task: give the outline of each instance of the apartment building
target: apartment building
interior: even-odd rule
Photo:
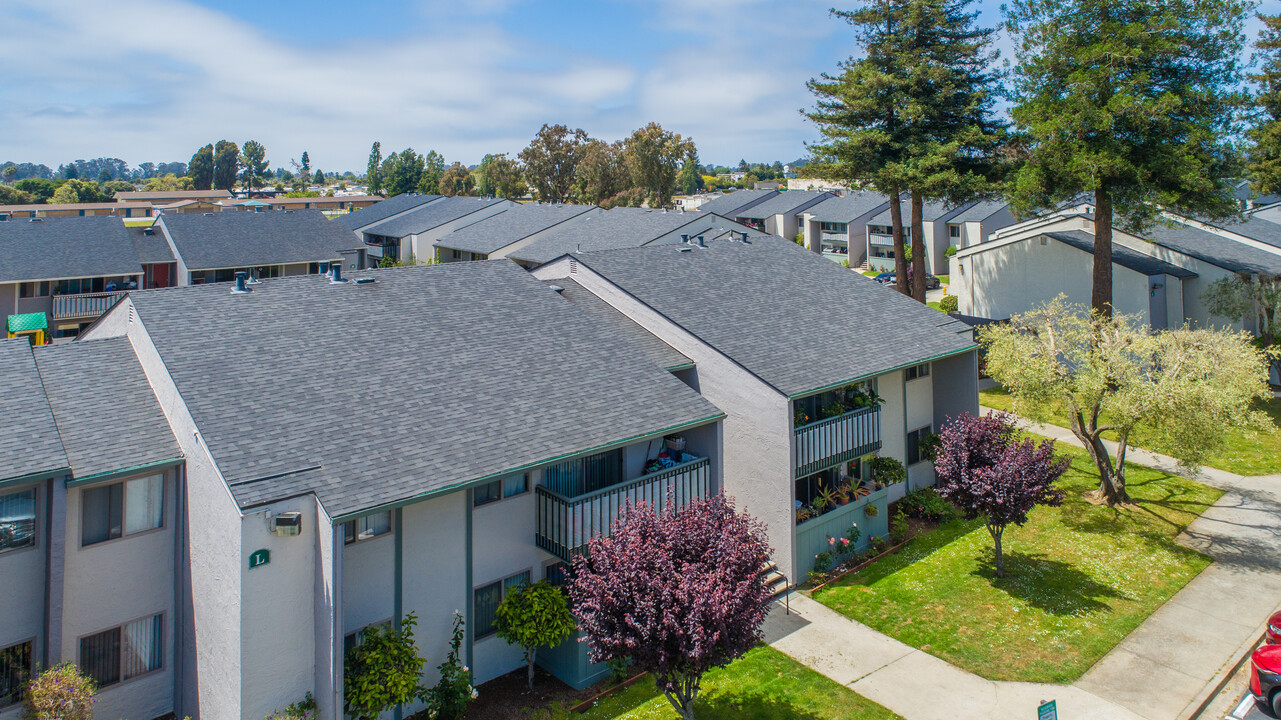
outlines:
[[[434,242],[437,261],[479,260],[506,257],[512,250],[517,250],[573,220],[588,214],[607,212],[597,206],[587,205],[527,203],[514,205],[447,234]]]
[[[515,206],[514,202],[504,199],[457,196],[421,203],[405,211],[361,228],[360,232],[372,257],[394,260],[435,257],[434,243],[444,235]]]
[[[728,218],[735,218],[741,212],[781,194],[778,190],[737,190],[717,197],[711,198],[701,204],[698,209],[704,212],[715,213]]]
[[[365,262],[364,248],[352,238],[347,229],[330,221],[318,210],[256,213],[220,212],[199,214],[161,215],[154,225],[153,233],[161,233],[174,257],[175,286],[232,281],[237,271],[247,271],[254,280],[295,275],[325,273],[332,263],[341,263],[352,269],[363,267]]]
[[[1222,326],[1257,331],[1252,322],[1241,323],[1213,315],[1202,298],[1212,283],[1227,277],[1281,276],[1281,224],[1267,218],[1281,216],[1269,210],[1259,210],[1240,222],[1213,224],[1170,215],[1141,235],[1113,229],[1113,307],[1119,312],[1134,315],[1155,329],[1183,326]],[[999,320],[1023,312],[1063,294],[1073,302],[1090,304],[1094,245],[1093,218],[1086,210],[1073,209],[1002,228],[982,243],[960,251],[951,260],[951,292],[957,296],[960,314]]]
[[[832,259],[848,260],[851,267],[860,267],[867,259],[866,239],[868,221],[889,207],[889,198],[882,194],[870,191],[856,191],[843,196],[830,197],[804,210],[802,214],[802,226],[806,246],[816,252],[820,252]]]
[[[824,191],[790,191],[779,193],[760,202],[725,215],[736,222],[744,224],[763,232],[792,240],[803,230],[801,216],[808,209],[837,195]]]
[[[864,539],[887,532],[886,505],[912,488],[934,483],[933,468],[920,452],[920,443],[949,417],[978,410],[976,348],[970,327],[777,237],[718,241],[702,245],[656,246],[568,255],[533,270],[536,277],[565,287],[571,298],[595,296],[694,364],[677,374],[724,412],[724,489],[767,525],[775,562],[792,581],[805,576],[830,535],[839,537],[855,522],[862,528]],[[872,457],[879,454],[900,460],[907,468],[907,483],[877,488],[868,468]],[[831,505],[818,500],[823,491],[843,484],[867,491],[848,505]]]
[[[111,216],[121,218],[140,218],[153,217],[155,210],[151,204],[142,202],[117,202],[113,203],[57,203],[10,205],[0,206],[0,221],[36,218],[53,218]]]
[[[9,334],[40,332],[43,340],[72,338],[119,299],[125,291],[145,286],[146,273],[130,232],[117,217],[81,217],[15,219],[0,223],[0,302]],[[154,283],[158,278],[153,271],[151,276]]]
[[[379,222],[401,216],[410,211],[427,204],[441,200],[444,196],[431,194],[403,193],[381,201],[374,205],[350,213],[334,219],[333,221],[351,231],[363,241],[362,229]]]

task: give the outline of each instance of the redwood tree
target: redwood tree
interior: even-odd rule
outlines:
[[[761,628],[772,597],[761,572],[770,555],[763,524],[745,513],[737,513],[725,497],[718,495],[675,511],[670,497],[661,515],[646,504],[632,506],[612,525],[610,536],[591,540],[586,554],[577,558],[568,588],[573,608],[595,662],[628,657],[637,668],[653,673],[658,687],[685,720],[691,720],[702,676],[710,669],[725,666],[761,641]]]
[[[940,484],[937,493],[962,509],[968,518],[982,517],[995,543],[996,575],[1004,577],[1002,538],[1005,528],[1011,524],[1022,526],[1027,521],[1029,512],[1038,505],[1059,506],[1064,495],[1052,486],[1071,464],[1067,457],[1054,458],[1054,441],[1048,438],[1038,445],[1031,439],[1021,438],[1010,415],[999,413],[978,417],[965,413],[944,425],[934,465]]]

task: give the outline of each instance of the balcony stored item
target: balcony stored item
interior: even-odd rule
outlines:
[[[686,446],[686,442],[684,436],[667,436],[664,440],[665,446],[668,450],[673,451],[680,452],[684,450]]]

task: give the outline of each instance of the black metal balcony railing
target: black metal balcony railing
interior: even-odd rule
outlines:
[[[571,498],[543,486],[536,487],[537,519],[536,542],[539,547],[567,561],[583,551],[591,537],[608,535],[611,525],[629,503],[649,503],[659,513],[665,508],[669,491],[677,507],[683,507],[694,500],[706,498],[711,490],[709,459],[699,458],[662,471]]]
[[[796,477],[804,477],[818,471],[856,458],[879,449],[881,445],[879,415],[881,406],[873,405],[795,428],[793,442],[795,461]]]
[[[104,293],[57,295],[52,297],[52,318],[56,320],[84,318],[95,318],[101,315],[111,308],[125,293],[121,292],[104,292]]]

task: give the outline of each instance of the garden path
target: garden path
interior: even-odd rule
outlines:
[[[790,616],[777,607],[766,623],[766,638],[775,648],[910,720],[1031,719],[1042,701],[1055,699],[1060,717],[1106,720],[1169,720],[1195,717],[1259,640],[1267,617],[1281,606],[1281,476],[1244,477],[1205,467],[1196,479],[1224,490],[1224,496],[1182,532],[1178,541],[1212,556],[1215,562],[1153,614],[1083,676],[1071,685],[989,681],[856,622],[803,595],[792,596]],[[1127,461],[1185,475],[1171,457],[1130,448]],[[1028,429],[1078,447],[1082,444],[1066,429],[1018,419]]]

